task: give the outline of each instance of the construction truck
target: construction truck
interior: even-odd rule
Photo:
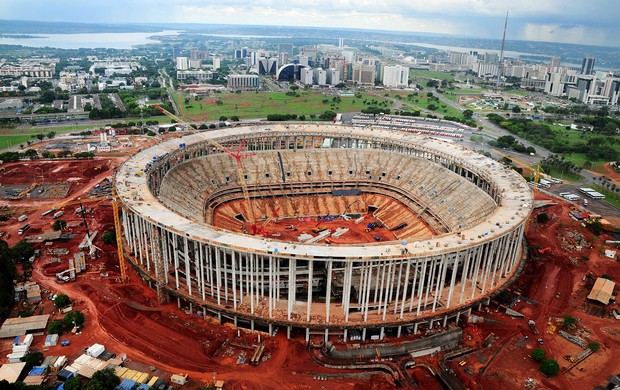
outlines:
[[[529,319],[528,324],[534,334],[539,334],[539,332],[536,325],[535,321]]]

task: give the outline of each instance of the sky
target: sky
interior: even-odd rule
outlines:
[[[505,14],[509,12],[507,39],[613,46],[620,46],[620,4],[619,0],[375,0],[131,0],[0,0],[0,18],[18,20],[89,22],[96,23],[160,23],[164,22],[187,23],[266,25],[355,28],[446,34],[482,38],[501,39]]]

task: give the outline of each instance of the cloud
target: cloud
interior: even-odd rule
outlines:
[[[578,44],[591,44],[594,42],[600,44],[613,44],[614,40],[613,38],[614,32],[607,29],[603,29],[575,24],[570,25],[548,24],[541,24],[527,23],[522,27],[521,36],[523,40],[536,41],[556,42]]]
[[[0,18],[30,20],[99,22],[104,23],[186,22],[220,24],[251,24],[297,26],[337,27],[456,34],[473,37],[500,38],[503,25],[503,20],[506,10],[510,12],[508,37],[512,39],[532,39],[565,42],[575,39],[580,43],[617,45],[613,38],[618,33],[617,18],[620,13],[620,0],[589,0],[587,4],[580,0],[339,0],[201,0],[91,0],[77,5],[75,0],[0,0]]]

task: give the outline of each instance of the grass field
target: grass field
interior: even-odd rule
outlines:
[[[0,150],[3,149],[8,148],[12,146],[23,144],[25,149],[27,147],[26,142],[29,140],[35,140],[29,135],[0,135]]]
[[[445,80],[450,82],[454,82],[454,74],[446,72],[429,71],[427,70],[411,69],[409,75],[411,79],[434,79]]]
[[[583,179],[583,177],[579,175],[574,173],[561,171],[557,169],[551,169],[550,171],[546,173],[555,178],[561,179],[566,181],[573,182],[579,181]]]
[[[411,106],[431,111],[439,115],[444,115],[457,117],[462,118],[462,112],[440,101],[438,102],[434,100],[429,100],[428,96],[423,92],[419,92],[417,96],[413,96],[409,97],[409,94],[404,92],[397,93],[391,94],[391,97],[396,98],[398,95],[400,98],[399,100]],[[434,110],[430,110],[428,106],[432,104],[436,107]]]
[[[362,93],[362,98],[350,97],[340,97],[340,102],[334,101],[334,96],[327,96],[319,92],[300,90],[296,96],[289,96],[284,93],[270,92],[217,93],[210,97],[196,101],[191,98],[186,105],[184,101],[187,96],[179,93],[180,108],[183,112],[184,117],[196,120],[217,120],[222,116],[230,117],[235,116],[242,118],[263,118],[270,114],[283,114],[314,115],[318,116],[326,111],[343,112],[355,112],[369,106],[368,102],[373,101],[380,103],[386,101],[386,99]],[[391,106],[390,101],[387,108]]]
[[[597,191],[605,195],[606,197],[604,201],[618,208],[620,208],[620,196],[617,192],[613,192],[605,187],[595,184],[593,184],[589,187],[591,187]]]

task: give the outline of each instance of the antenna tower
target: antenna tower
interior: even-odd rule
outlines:
[[[507,28],[508,14],[508,10],[506,14],[506,15],[502,41],[499,59],[498,66],[498,76],[496,88],[499,89],[503,72],[503,63],[504,53],[506,34]]]

